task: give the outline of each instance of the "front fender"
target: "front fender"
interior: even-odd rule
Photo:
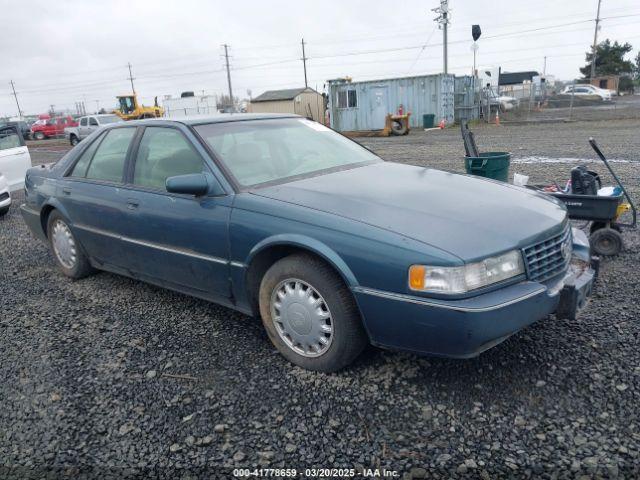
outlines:
[[[250,251],[245,263],[249,265],[255,256],[266,248],[285,245],[293,246],[308,250],[318,255],[334,267],[338,271],[349,287],[353,287],[358,286],[358,282],[355,276],[351,270],[341,257],[331,248],[319,240],[300,234],[279,234],[265,238],[254,246]]]

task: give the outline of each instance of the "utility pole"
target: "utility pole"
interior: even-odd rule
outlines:
[[[227,75],[229,95],[232,111],[234,108],[234,103],[233,96],[231,79],[230,72],[228,49],[229,46],[226,44],[223,45],[224,49],[225,63]]]
[[[543,76],[547,75],[546,74],[547,57],[548,56],[544,56],[544,61],[543,72]]]
[[[134,77],[132,75],[132,66],[130,62],[128,64],[129,73],[129,77],[131,84],[133,96],[134,95],[136,94],[133,81],[134,79]]]
[[[309,87],[308,86],[307,75],[306,62],[307,58],[305,54],[305,42],[303,38],[301,43],[302,47],[302,53],[303,57],[302,57],[304,72],[305,84],[305,88]]]
[[[95,100],[96,104],[96,114],[99,113],[100,109],[99,104],[99,99],[97,99]]]
[[[595,22],[594,40],[592,50],[592,60],[590,76],[590,82],[595,76],[595,72],[597,53],[597,38],[599,26],[600,18],[601,0],[598,0],[597,14]]]
[[[439,23],[439,27],[443,32],[443,73],[446,74],[448,73],[448,25],[450,22],[450,12],[448,4],[448,0],[440,0],[440,6],[431,10],[439,15],[434,20]]]
[[[18,109],[19,117],[22,118],[22,112],[19,104],[17,95],[15,89],[14,83],[12,79],[10,82],[10,83],[16,103]]]

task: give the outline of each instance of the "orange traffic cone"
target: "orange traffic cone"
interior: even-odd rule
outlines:
[[[495,124],[496,126],[500,126],[500,122],[499,111],[496,111]]]
[[[439,127],[440,129],[444,129],[445,127],[445,121],[443,118],[439,124]]]

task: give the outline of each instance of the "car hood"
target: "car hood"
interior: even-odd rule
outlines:
[[[562,204],[551,197],[527,189],[493,181],[431,169],[388,162],[383,162],[253,190],[253,194],[333,214],[399,234],[444,250],[466,261],[471,261],[518,247],[522,248],[538,242],[558,233],[565,227],[566,211]]]

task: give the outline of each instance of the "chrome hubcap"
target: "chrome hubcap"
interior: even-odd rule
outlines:
[[[58,260],[64,267],[69,269],[73,268],[77,260],[77,250],[74,238],[68,226],[62,220],[56,220],[52,229],[52,243],[54,252]]]
[[[278,335],[294,352],[306,357],[318,357],[325,353],[330,346],[333,338],[333,323],[330,310],[323,297],[308,283],[298,279],[288,279],[279,283],[273,292],[271,299],[271,316]]]

